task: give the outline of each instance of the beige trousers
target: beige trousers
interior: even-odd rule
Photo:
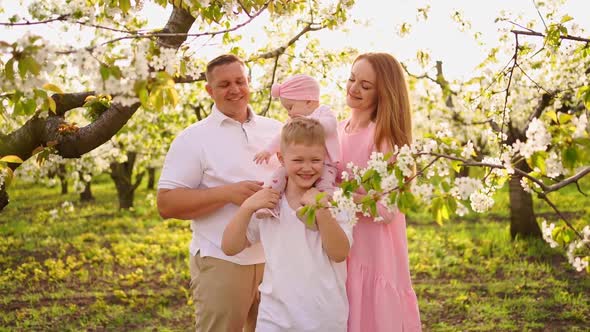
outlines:
[[[262,280],[264,264],[248,265],[241,265],[213,257],[202,257],[198,254],[190,257],[190,267],[191,281],[190,286],[195,305],[196,325],[196,332],[254,332],[255,328],[260,297],[258,287]]]

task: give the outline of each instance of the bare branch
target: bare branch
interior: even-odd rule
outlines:
[[[254,59],[268,59],[273,58],[284,53],[286,49],[292,45],[302,36],[306,33],[310,31],[316,31],[320,30],[324,28],[323,26],[316,27],[312,27],[312,23],[308,23],[300,32],[288,41],[286,45],[280,47],[272,51],[261,54],[253,57],[246,62],[250,62]]]
[[[578,181],[589,173],[590,173],[590,166],[588,166],[583,169],[576,174],[557,183],[553,185],[549,186],[548,185],[544,191],[545,194],[555,191],[556,191],[572,183],[574,183],[578,184]]]
[[[543,199],[552,209],[556,212],[560,219],[562,219],[571,230],[575,232],[575,233],[580,239],[584,239],[584,236],[573,226],[557,208],[555,204],[551,201],[549,200],[547,196],[543,194],[539,194],[539,198]],[[590,249],[590,244],[586,242],[585,246],[589,249]]]
[[[57,21],[64,21],[70,16],[69,14],[65,14],[54,18],[41,21],[37,21],[29,22],[31,21],[19,22],[13,22],[15,23],[7,22],[0,22],[0,26],[27,26],[45,24]]]
[[[516,30],[512,30],[510,31],[516,35],[525,35],[532,36],[545,37],[545,34],[539,32],[531,31]],[[570,40],[583,42],[590,43],[590,39],[585,38],[576,36],[568,35],[560,35],[560,39]]]
[[[535,1],[536,0],[532,0],[532,1],[539,16],[540,17],[543,24],[545,28],[545,30],[547,30],[547,26],[542,14],[541,13]]]
[[[270,83],[269,90],[272,89],[272,86],[275,80],[276,72],[277,71],[280,54],[278,54],[275,59],[272,75]],[[269,95],[267,105],[261,115],[266,116],[270,108],[270,107],[272,100],[272,93],[269,93]]]

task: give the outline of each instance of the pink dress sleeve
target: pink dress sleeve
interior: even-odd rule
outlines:
[[[335,164],[341,161],[340,145],[338,135],[338,122],[335,115],[332,111],[328,106],[322,105],[311,114],[307,117],[317,120],[321,124],[324,129],[326,137],[326,148],[330,162]]]
[[[265,149],[265,151],[272,153],[270,154],[275,154],[280,151],[280,143],[281,135],[279,134],[280,135],[276,135],[270,142]]]

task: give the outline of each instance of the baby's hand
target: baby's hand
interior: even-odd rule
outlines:
[[[255,160],[256,164],[261,164],[264,160],[267,164],[269,161],[271,156],[272,156],[270,152],[266,151],[264,151],[257,153],[254,157],[254,162]]]

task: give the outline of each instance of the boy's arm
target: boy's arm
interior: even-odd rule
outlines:
[[[328,257],[335,262],[339,263],[344,261],[348,255],[350,248],[349,240],[346,234],[340,225],[332,215],[328,208],[322,208],[317,210],[316,217],[317,224],[324,250],[325,250]]]
[[[221,246],[222,250],[226,255],[231,256],[238,254],[250,245],[246,235],[249,224],[253,214],[256,210],[240,207],[230,222],[226,227],[223,234]]]
[[[222,250],[226,255],[231,256],[236,255],[246,248],[249,244],[247,237],[248,226],[254,212],[261,208],[268,208],[272,209],[277,204],[279,197],[279,193],[269,188],[266,188],[259,191],[244,201],[234,216],[226,227],[223,234],[221,246]]]
[[[341,262],[345,260],[348,255],[350,248],[350,243],[349,238],[337,220],[332,215],[332,214],[327,207],[328,203],[326,196],[320,202],[325,208],[319,208],[316,212],[316,220],[322,243],[322,245],[327,255],[332,261]],[[311,205],[315,204],[315,197],[320,193],[318,189],[312,188],[305,193],[301,199],[301,204],[306,205]]]

